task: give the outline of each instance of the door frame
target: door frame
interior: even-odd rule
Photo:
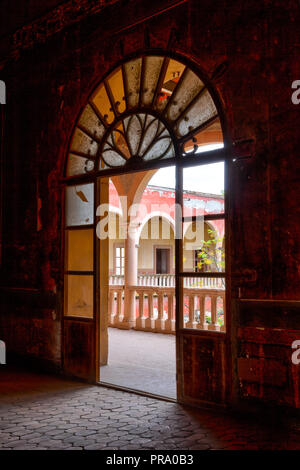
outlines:
[[[232,393],[231,386],[232,369],[231,352],[231,321],[230,308],[231,304],[230,263],[230,244],[231,238],[229,218],[232,194],[230,190],[230,177],[233,157],[232,144],[228,131],[225,116],[220,98],[209,78],[199,67],[196,63],[187,60],[185,56],[171,51],[156,49],[150,49],[145,52],[136,52],[119,61],[102,77],[102,82],[118,66],[135,57],[159,54],[167,58],[176,59],[184,63],[202,79],[214,102],[221,123],[224,147],[221,149],[195,154],[188,158],[179,155],[179,149],[176,141],[174,141],[175,153],[175,158],[145,162],[142,168],[120,168],[107,171],[103,174],[99,172],[77,176],[69,178],[63,177],[62,183],[64,187],[86,183],[94,183],[94,228],[97,224],[96,212],[100,199],[100,179],[116,175],[162,168],[172,165],[176,167],[176,181],[175,202],[182,204],[181,198],[182,188],[178,182],[183,167],[220,162],[224,162],[225,174],[225,193],[224,197],[225,211],[225,228],[226,272],[225,276],[226,282],[226,334],[225,332],[227,374],[226,378],[228,395]],[[99,310],[101,301],[99,260],[101,255],[99,240],[94,229],[94,314],[92,319],[68,317],[62,316],[62,327],[64,332],[64,323],[72,320],[83,323],[89,322],[94,330],[93,355],[93,363],[95,363],[95,372],[93,380],[96,384],[99,380],[100,359],[99,345],[100,317]],[[180,342],[183,334],[195,335],[207,337],[214,337],[221,334],[209,331],[202,332],[201,330],[196,331],[182,328],[178,300],[176,306],[176,349],[178,397],[178,401],[185,403],[189,402],[183,396],[182,389],[183,357]],[[182,245],[175,239],[175,261],[176,299],[182,291],[182,279],[180,261],[182,257]],[[64,365],[64,334],[62,334],[62,356]],[[76,127],[76,122],[71,132],[68,147],[70,148],[71,138]],[[64,292],[64,268],[62,268],[62,286]],[[62,201],[62,207],[66,206],[63,194]],[[65,253],[63,236],[63,260]],[[62,233],[66,228],[63,222]],[[65,168],[67,164],[66,157]]]
[[[225,176],[225,190],[224,201],[225,207],[224,216],[226,237],[225,238],[226,265],[227,267],[225,275],[221,274],[226,280],[226,332],[222,333],[218,332],[184,329],[182,324],[181,303],[177,300],[182,298],[183,286],[183,277],[188,277],[190,273],[182,272],[182,267],[180,261],[182,258],[182,244],[180,239],[175,238],[175,278],[176,318],[176,359],[177,381],[177,401],[181,403],[185,403],[196,404],[184,396],[183,387],[183,368],[184,362],[182,346],[182,337],[188,335],[197,335],[201,338],[212,338],[217,339],[223,337],[226,347],[226,356],[225,360],[227,365],[226,384],[227,391],[223,401],[228,401],[228,397],[231,393],[231,381],[232,371],[231,367],[230,338],[231,333],[230,316],[230,260],[228,254],[230,251],[230,237],[228,219],[229,202],[228,191],[229,184],[228,179],[231,163],[229,156],[227,159],[219,158],[216,160],[224,162]],[[101,175],[84,182],[94,183],[94,219],[91,225],[94,229],[93,255],[94,257],[94,314],[92,319],[62,316],[62,321],[63,331],[67,322],[74,322],[88,326],[94,329],[93,354],[95,371],[88,380],[94,383],[100,383],[100,330],[101,326],[100,311],[101,298],[100,281],[100,266],[99,262],[101,256],[100,241],[96,234],[97,218],[96,212],[100,202],[100,192],[101,180],[109,177],[110,175]],[[177,204],[182,205],[182,197],[183,193],[182,182],[182,169],[203,164],[215,163],[215,161],[203,160],[203,155],[199,154],[199,158],[196,156],[189,160],[174,161],[172,166],[175,166],[176,178],[175,201]],[[210,273],[193,273],[193,277],[209,277]],[[153,169],[159,169],[167,165],[159,165],[160,162],[153,162]],[[120,174],[137,172],[133,170],[131,171],[114,171],[114,176]],[[63,362],[65,360],[64,353],[64,335],[63,338],[62,346],[63,358]],[[178,219],[176,217],[175,226],[175,230],[177,229]],[[146,395],[152,395],[145,392],[137,392]],[[68,227],[63,227],[63,233]],[[145,171],[143,168],[136,171]],[[211,150],[212,157],[215,152]]]

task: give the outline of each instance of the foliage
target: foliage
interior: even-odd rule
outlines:
[[[197,267],[200,271],[204,271],[206,266],[210,267],[210,271],[216,270],[216,271],[220,272],[224,271],[225,267],[225,254],[223,248],[223,237],[219,236],[216,230],[207,229],[210,237],[209,240],[202,240],[202,245],[201,250],[198,251],[197,255],[198,259],[197,263]]]

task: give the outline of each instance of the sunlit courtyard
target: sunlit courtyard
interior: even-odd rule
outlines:
[[[172,398],[176,398],[176,372],[175,349],[175,335],[171,335],[131,330],[122,330],[114,328],[108,328],[109,342],[109,350],[108,365],[100,367],[100,380],[103,382],[136,390]]]

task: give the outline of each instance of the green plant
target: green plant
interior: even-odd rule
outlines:
[[[209,240],[202,240],[202,245],[201,250],[198,251],[197,255],[198,259],[197,266],[200,271],[206,266],[213,266],[217,271],[222,272],[225,267],[225,254],[223,248],[223,242],[224,238],[219,236],[217,231],[208,229],[209,236]]]

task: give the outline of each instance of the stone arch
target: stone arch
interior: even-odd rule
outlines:
[[[147,223],[152,219],[156,217],[159,217],[168,222],[170,226],[173,231],[174,234],[175,232],[175,220],[168,214],[164,212],[159,211],[155,211],[146,215],[142,221],[141,221],[137,231],[137,243],[139,243],[142,232]]]

